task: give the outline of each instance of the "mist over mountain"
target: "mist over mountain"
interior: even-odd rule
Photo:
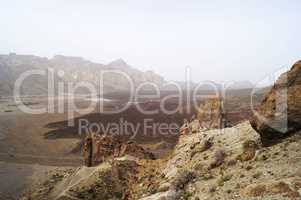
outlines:
[[[65,86],[67,83],[75,84],[81,82],[85,82],[95,86],[95,88],[99,89],[99,85],[103,86],[101,92],[111,92],[119,90],[128,90],[133,82],[134,87],[145,82],[152,82],[160,87],[165,82],[163,77],[151,71],[143,72],[132,67],[121,59],[116,60],[108,64],[95,63],[84,59],[80,57],[74,57],[58,55],[50,59],[31,55],[19,55],[12,53],[8,55],[0,55],[0,95],[12,95],[13,93],[15,82],[24,72],[31,70],[41,70],[47,74],[43,75],[37,75],[39,74],[28,76],[21,85],[21,93],[24,95],[31,95],[46,94],[48,90],[48,83],[47,70],[48,68],[53,70],[54,90],[57,91],[57,83],[62,82]],[[84,87],[78,87],[76,92],[83,93],[89,93]],[[103,74],[102,80],[100,80],[103,72],[107,72]],[[63,91],[67,93],[71,91]]]
[[[240,89],[253,88],[253,84],[249,81],[240,81],[222,84],[210,81],[192,82],[183,82],[175,81],[178,87],[168,82],[160,75],[152,71],[142,71],[135,68],[126,63],[123,59],[117,59],[107,64],[95,63],[80,57],[57,55],[52,58],[48,58],[31,55],[19,55],[12,53],[7,55],[0,55],[0,95],[13,95],[14,88],[16,80],[24,73],[33,70],[42,70],[43,75],[36,74],[26,77],[22,83],[20,89],[22,95],[41,95],[46,94],[49,90],[48,77],[48,73],[47,69],[52,69],[53,87],[55,94],[57,94],[58,88],[58,83],[63,83],[64,87],[64,93],[70,93],[89,94],[93,92],[84,87],[76,87],[76,91],[67,91],[68,84],[75,85],[79,83],[89,83],[97,90],[97,94],[108,93],[119,91],[128,91],[132,86],[135,88],[143,83],[149,82],[153,83],[163,90],[190,90],[196,89],[201,90],[215,90],[225,89],[236,90]],[[149,89],[154,90],[153,86],[145,85],[141,89]]]

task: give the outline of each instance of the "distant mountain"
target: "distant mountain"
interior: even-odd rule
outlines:
[[[231,85],[230,83],[228,88],[234,90],[247,89],[251,89],[255,87],[255,86],[252,82],[248,81],[235,81],[237,82],[232,82]]]
[[[252,82],[248,81],[236,81],[221,83],[216,82],[207,80],[208,81],[203,81],[199,83],[193,82],[183,82],[177,81],[175,82],[181,89],[186,90],[193,90],[196,88],[201,91],[214,91],[224,89],[229,90],[233,90],[250,89],[254,88],[254,84]],[[174,90],[176,89],[173,85],[169,85],[163,88],[166,90]]]
[[[128,90],[130,87],[129,81],[126,76],[124,76],[119,73],[114,73],[117,71],[126,74],[136,86],[147,81],[154,83],[160,87],[165,82],[163,77],[151,71],[143,72],[132,67],[121,59],[116,60],[108,64],[101,64],[92,62],[79,57],[73,57],[58,55],[50,59],[31,55],[18,55],[13,53],[8,55],[0,55],[0,95],[12,95],[13,93],[15,81],[19,78],[22,73],[31,70],[41,70],[46,71],[47,68],[53,69],[54,73],[53,79],[55,83],[54,86],[55,91],[57,91],[57,83],[61,81],[66,87],[68,83],[73,84],[81,82],[87,82],[99,88],[100,83],[104,83],[102,89],[101,93],[110,92],[120,90]],[[47,94],[48,86],[47,75],[43,76],[39,75],[34,75],[25,79],[21,87],[21,91],[23,95],[28,95]],[[87,93],[88,91],[83,88],[78,88],[75,92],[82,93]],[[103,79],[100,80],[102,73],[108,70],[116,71],[113,73],[105,73]],[[71,91],[64,91],[67,93]]]

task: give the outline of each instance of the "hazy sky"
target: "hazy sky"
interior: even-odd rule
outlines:
[[[172,0],[138,0],[134,1],[120,0],[27,0],[0,0],[0,54],[6,54],[13,51],[19,54],[32,54],[50,57],[57,54],[73,56],[80,56],[96,62],[107,63],[118,58],[122,58],[131,65],[142,70],[153,70],[170,80],[184,80],[184,66],[191,66],[193,80],[197,81],[204,80],[250,80],[254,82],[260,80],[268,74],[284,66],[290,66],[301,57],[301,28],[300,24],[301,16],[301,1],[285,0],[281,1],[273,0],[232,1]]]

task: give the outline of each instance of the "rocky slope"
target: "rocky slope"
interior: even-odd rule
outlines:
[[[77,83],[81,81],[86,81],[94,85],[98,85],[100,78],[100,74],[106,70],[117,70],[126,74],[130,77],[135,85],[148,81],[152,82],[160,86],[164,83],[164,79],[162,77],[151,71],[143,72],[136,69],[130,66],[122,60],[119,59],[108,64],[104,64],[94,63],[79,57],[70,57],[58,55],[50,59],[31,55],[22,55],[11,54],[7,55],[0,55],[0,95],[12,95],[15,82],[18,77],[23,73],[29,70],[45,70],[48,68],[54,69],[54,80],[57,85],[58,80],[64,83]],[[48,87],[47,84],[47,75],[43,76],[35,75],[27,78],[21,88],[23,94],[47,94]],[[110,73],[105,76],[103,81],[104,85],[104,92],[110,92],[118,90],[125,90],[129,89],[129,84],[126,78],[119,74]],[[79,89],[79,93],[87,93],[87,90]],[[58,74],[59,70],[63,70],[64,74]],[[55,89],[58,87],[55,84]]]
[[[48,182],[43,183],[27,194],[23,199],[94,199],[139,199],[143,200],[182,199],[202,200],[221,199],[252,199],[269,200],[273,199],[282,200],[297,200],[301,198],[301,153],[300,149],[301,141],[301,134],[296,134],[272,146],[266,147],[262,146],[260,136],[252,127],[248,121],[230,128],[191,132],[181,135],[172,155],[165,159],[153,160],[147,160],[128,155],[103,162],[102,164],[91,168],[83,167],[72,173],[53,174]],[[194,120],[189,126],[194,126],[198,121]]]
[[[230,128],[216,129],[202,129],[200,119],[195,119],[185,124],[180,131],[181,133],[172,153],[163,159],[152,160],[140,158],[134,154],[127,155],[126,151],[122,157],[106,160],[96,167],[89,168],[83,167],[75,172],[59,175],[60,178],[41,185],[24,196],[24,200],[35,199],[39,200],[50,199],[70,200],[75,199],[108,199],[173,200],[219,200],[229,199],[236,200],[246,199],[255,200],[301,200],[301,132],[299,128],[300,102],[300,61],[287,74],[287,82],[283,82],[283,74],[259,108],[268,119],[275,120],[272,124],[279,127],[283,121],[275,117],[283,115],[275,112],[275,90],[287,87],[288,93],[288,107],[287,112],[289,129],[290,137],[286,137],[271,128],[264,128],[268,125],[257,121],[246,121]],[[206,109],[219,108],[218,102],[206,104]],[[270,143],[277,137],[277,143]],[[219,118],[219,116],[214,116],[210,120]],[[269,146],[265,145],[268,140]]]
[[[259,135],[256,132],[251,126],[249,122],[245,122],[234,127],[220,130],[213,130],[202,132],[193,133],[181,136],[172,156],[162,174],[163,178],[159,184],[157,193],[142,199],[146,200],[173,199],[198,199],[202,200],[217,199],[300,199],[301,185],[301,167],[301,154],[298,148],[301,143],[301,137],[297,135],[269,148],[262,147]]]
[[[112,163],[105,162],[95,167],[89,167],[91,168],[84,167],[71,171],[67,171],[62,173],[58,172],[50,176],[49,180],[37,186],[39,189],[33,191],[21,198],[22,199],[49,200],[48,199],[68,200],[77,199],[118,199],[125,198],[127,195],[130,187],[130,183],[131,177],[135,172],[135,167],[138,165],[133,161],[117,161],[117,160]]]
[[[129,155],[106,161],[99,165],[91,168],[83,167],[74,172],[55,175],[61,177],[37,186],[34,190],[26,194],[23,199],[92,199],[140,199],[144,200],[181,199],[203,200],[220,199],[259,199],[263,200],[278,199],[297,200],[301,198],[301,153],[300,149],[301,141],[301,135],[297,134],[279,143],[269,147],[262,146],[260,136],[252,127],[248,121],[233,127],[229,128],[195,132],[180,136],[179,140],[172,154],[165,159],[151,160],[140,159]],[[197,123],[196,120],[190,123]]]

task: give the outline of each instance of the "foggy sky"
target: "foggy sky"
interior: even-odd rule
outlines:
[[[301,57],[301,30],[300,26],[301,14],[300,10],[301,5],[300,1],[278,0],[264,1],[213,1],[190,0],[185,1],[169,0],[138,0],[134,1],[100,0],[18,0],[0,0],[0,54],[6,54],[13,51],[19,54],[31,54],[50,57],[57,54],[72,56],[80,56],[95,62],[106,63],[116,59],[121,58],[131,65],[142,70],[153,70],[169,80],[184,80],[184,68],[190,65],[193,81],[210,80],[249,80],[256,82],[280,68],[290,66]]]

